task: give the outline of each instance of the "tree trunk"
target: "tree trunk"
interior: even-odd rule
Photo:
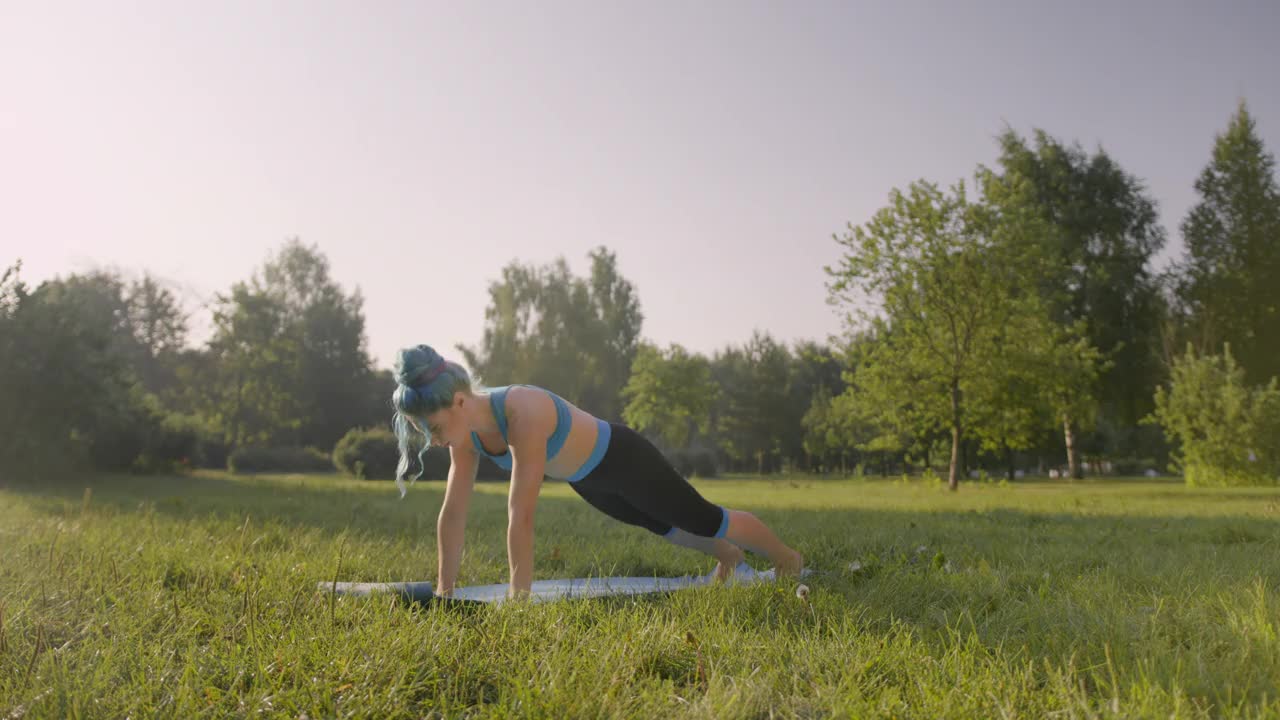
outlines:
[[[1014,454],[1012,449],[1006,444],[1005,446],[1007,461],[1007,477],[1009,482],[1013,482],[1015,479]]]
[[[959,409],[960,403],[958,381],[953,380],[951,387],[952,421],[952,449],[948,485],[950,490],[954,491],[958,489],[958,476],[960,461],[961,430]]]
[[[1069,415],[1064,413],[1063,417],[1064,437],[1066,448],[1068,464],[1068,476],[1073,479],[1078,479],[1082,477],[1078,465],[1076,452],[1074,444],[1074,434],[1071,425],[1071,419]]]

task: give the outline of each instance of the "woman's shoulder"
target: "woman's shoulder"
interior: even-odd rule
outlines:
[[[549,398],[551,393],[540,387],[526,384],[514,384],[499,388],[492,389],[491,392],[506,402],[528,403],[531,399],[535,401],[544,398]]]

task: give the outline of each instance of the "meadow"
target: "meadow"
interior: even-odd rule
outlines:
[[[798,477],[730,478],[695,482],[715,502],[754,511],[804,554],[815,571],[803,599],[794,580],[748,587],[708,587],[655,596],[475,607],[407,604],[391,597],[337,599],[315,589],[320,581],[434,579],[435,516],[444,484],[417,483],[402,500],[393,484],[313,476],[233,477],[219,472],[167,477],[91,477],[68,480],[60,489],[0,489],[0,718],[159,717],[590,717],[733,718],[1280,717],[1280,489],[1196,490],[1173,480],[966,482],[956,494],[931,481]],[[710,560],[604,517],[554,481],[545,486],[537,513],[535,578],[706,573]],[[465,584],[506,582],[504,484],[481,484],[472,505],[462,571]]]

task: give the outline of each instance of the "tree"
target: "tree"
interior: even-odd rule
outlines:
[[[832,401],[831,391],[821,384],[816,390],[811,400],[810,406],[801,420],[801,426],[804,431],[802,443],[805,451],[811,460],[811,465],[815,463],[824,470],[830,470],[833,464],[830,459],[840,455],[839,435],[833,426],[831,409]]]
[[[299,445],[330,448],[352,427],[364,426],[384,420],[385,410],[371,413],[372,361],[367,351],[362,295],[358,289],[347,294],[332,277],[328,260],[317,248],[292,239],[263,266],[259,288],[282,302],[285,322],[299,349],[296,385],[301,413],[297,439]],[[384,386],[380,407],[385,408],[392,386]]]
[[[712,374],[718,387],[719,400],[715,417],[718,440],[731,459],[741,466],[751,462],[760,474],[777,469],[777,457],[782,448],[782,434],[778,425],[789,417],[788,375],[791,359],[788,349],[767,333],[756,331],[749,342],[739,348],[729,347],[712,358]]]
[[[813,341],[797,342],[791,353],[791,362],[788,370],[787,389],[788,400],[786,413],[779,421],[780,442],[783,456],[795,467],[811,469],[814,453],[806,446],[805,439],[808,432],[803,420],[815,404],[818,394],[824,392],[828,399],[843,392],[845,384],[842,378],[842,368],[838,356],[831,348]]]
[[[1013,451],[1030,449],[1038,439],[1042,429],[1058,424],[1064,438],[1069,475],[1076,479],[1083,476],[1075,430],[1093,428],[1098,412],[1098,403],[1094,394],[1099,374],[1109,367],[1100,352],[1089,343],[1083,321],[1065,327],[1052,322],[1045,316],[1023,315],[1014,319],[1000,338],[1001,349],[993,356],[991,370],[983,380],[988,385],[975,395],[982,399],[975,428],[984,450],[1004,452],[1009,459]],[[1012,480],[1014,470],[1010,462],[1009,475]]]
[[[73,277],[47,281],[31,292],[20,280],[20,262],[7,269],[0,281],[0,388],[0,466],[8,471],[45,473],[88,466],[107,448],[111,429],[128,424],[139,399],[131,391],[133,381],[118,344],[116,305],[111,304],[113,285],[99,277]]]
[[[589,279],[574,277],[563,258],[540,268],[514,262],[503,268],[501,280],[490,285],[484,333],[479,347],[458,346],[468,365],[482,381],[537,384],[549,388],[604,419],[620,420],[623,408],[622,391],[629,379],[643,318],[633,285],[618,273],[615,255],[603,247],[591,252],[592,269]]]
[[[1176,440],[1181,448],[1174,455],[1174,469],[1183,471],[1188,485],[1275,485],[1280,480],[1280,379],[1273,377],[1265,387],[1247,387],[1244,369],[1235,362],[1228,343],[1222,355],[1198,355],[1189,342],[1184,356],[1174,363],[1169,388],[1158,387],[1154,397],[1155,411],[1145,421],[1160,424],[1168,435]]]
[[[629,380],[638,347],[643,317],[635,287],[619,274],[615,253],[601,247],[591,251],[590,299],[598,325],[599,358],[596,363],[597,371],[597,382],[587,389],[583,402],[596,409],[596,414],[607,419],[620,419],[623,411],[622,389]]]
[[[124,299],[130,334],[133,340],[133,366],[140,382],[150,393],[159,394],[172,389],[176,381],[174,372],[178,356],[187,348],[188,318],[173,293],[152,276],[148,274],[130,284]]]
[[[229,442],[236,447],[249,442],[330,447],[352,427],[371,425],[383,420],[374,403],[374,375],[366,348],[361,293],[346,293],[331,276],[328,259],[313,245],[309,246],[290,238],[248,281],[234,285],[230,293],[219,297],[215,313],[215,333],[209,344],[221,380],[206,396],[211,415],[221,419]]]
[[[985,189],[986,200],[997,205],[1022,204],[1043,222],[1040,235],[1052,272],[1043,276],[1040,288],[1053,320],[1065,328],[1083,322],[1088,346],[1098,348],[1111,363],[1098,375],[1095,388],[1075,387],[1073,391],[1104,399],[1107,413],[1131,428],[1150,410],[1150,391],[1161,379],[1159,348],[1159,285],[1150,273],[1150,261],[1165,243],[1155,204],[1140,180],[1124,171],[1102,148],[1090,155],[1078,146],[1067,146],[1038,129],[1031,144],[1010,130],[1000,136],[999,173],[992,173]]]
[[[1176,266],[1176,289],[1194,342],[1201,353],[1216,353],[1225,342],[1231,345],[1247,378],[1256,383],[1280,375],[1280,189],[1277,185],[1274,156],[1266,150],[1256,131],[1255,121],[1242,100],[1224,132],[1216,137],[1211,160],[1194,185],[1200,198],[1181,225],[1187,256]]]
[[[939,437],[944,436],[949,446],[952,415],[948,387],[936,383],[937,378],[919,369],[914,362],[906,362],[889,347],[897,342],[885,338],[883,326],[878,331],[872,323],[870,331],[859,334],[848,349],[847,390],[833,399],[833,416],[840,427],[850,434],[848,441],[857,451],[879,455],[883,473],[888,473],[891,458],[899,457],[908,462],[913,457],[928,467],[932,466],[932,448]]]
[[[215,331],[208,344],[215,375],[213,381],[204,386],[202,411],[224,429],[226,442],[233,448],[255,444],[288,443],[295,438],[302,421],[301,393],[298,384],[301,348],[296,333],[289,331],[284,300],[244,282],[235,284],[228,295],[219,295],[213,316]]]
[[[651,344],[641,343],[632,366],[632,375],[622,393],[627,402],[622,415],[626,423],[637,430],[659,436],[672,448],[686,448],[691,446],[696,435],[707,430],[715,389],[711,381],[709,364],[703,356],[689,353],[679,344],[671,344],[665,352]]]
[[[1037,290],[1030,282],[1043,261],[1034,242],[1042,229],[1036,218],[1019,207],[1000,208],[968,203],[963,182],[946,194],[931,183],[916,182],[906,192],[892,191],[889,202],[865,226],[851,227],[849,233],[835,238],[845,251],[838,266],[828,269],[833,302],[852,306],[848,318],[851,325],[866,325],[878,336],[866,365],[854,378],[880,397],[916,398],[925,417],[936,418],[944,411],[952,439],[948,487],[956,490],[962,469],[961,448],[966,428],[966,397],[981,388],[1002,333],[1020,318],[1035,318],[1045,314]],[[868,310],[860,301],[867,297],[880,299],[880,313]]]

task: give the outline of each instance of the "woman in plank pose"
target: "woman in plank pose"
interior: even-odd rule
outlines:
[[[460,564],[466,514],[480,455],[511,471],[507,539],[511,595],[527,594],[532,582],[534,508],[544,476],[564,480],[591,505],[617,520],[647,529],[672,542],[716,557],[716,578],[725,579],[744,558],[742,547],[769,557],[780,575],[797,575],[802,567],[802,555],[782,543],[765,524],[748,512],[723,508],[705,500],[647,439],[625,426],[601,421],[549,391],[523,384],[483,390],[474,386],[465,368],[445,360],[426,344],[400,350],[395,369],[398,385],[393,395],[394,423],[401,455],[396,480],[403,495],[416,435],[426,437],[418,461],[431,445],[447,446],[451,460],[444,500],[438,518],[438,562],[437,593],[446,596],[453,592]]]

